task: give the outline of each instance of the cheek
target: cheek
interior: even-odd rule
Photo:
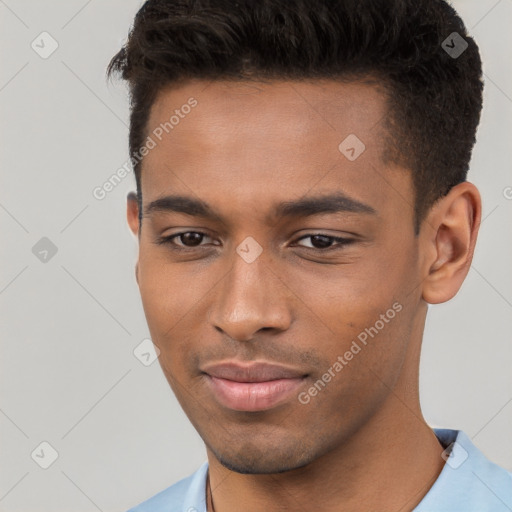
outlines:
[[[163,313],[169,320],[181,317],[196,304],[212,285],[205,278],[204,273],[200,275],[194,262],[177,263],[172,261],[164,248],[154,247],[148,242],[141,244],[139,256],[139,286],[144,306],[148,308],[149,312],[158,317]]]
[[[186,344],[186,329],[191,323],[192,319],[200,319],[209,293],[215,285],[215,280],[209,280],[206,274],[197,279],[195,274],[179,265],[171,264],[161,257],[142,253],[139,259],[139,288],[146,318],[153,340],[160,348],[162,352],[171,349],[178,350],[180,346]]]
[[[354,308],[354,320],[344,327],[340,326],[336,334],[329,339],[322,340],[322,359],[329,362],[319,369],[319,373],[313,376],[311,386],[305,391],[311,399],[309,406],[316,411],[319,417],[325,417],[324,410],[332,411],[330,425],[341,424],[354,427],[372,414],[395,388],[404,365],[411,332],[410,312],[401,304],[396,302],[381,308],[366,309],[361,313]],[[330,381],[325,387],[319,381]]]
[[[295,271],[293,275],[285,276],[295,293],[307,307],[304,311],[317,327],[316,346],[322,353],[322,360],[334,363],[340,355],[347,361],[347,366],[357,369],[351,378],[361,379],[366,382],[381,377],[386,380],[393,377],[403,362],[411,333],[414,314],[414,294],[410,293],[414,286],[410,284],[414,279],[414,251],[403,248],[398,255],[383,250],[371,257],[366,257],[355,264],[319,267],[315,272]],[[302,327],[307,331],[307,317]]]
[[[314,272],[299,270],[283,273],[284,279],[295,294],[310,312],[310,316],[315,317],[332,333],[347,336],[355,336],[366,328],[373,326],[387,310],[392,310],[384,320],[394,319],[396,311],[391,308],[396,301],[401,304],[405,301],[410,290],[407,284],[411,280],[404,272],[404,262],[388,263],[367,257],[367,262],[362,262],[352,265],[340,265],[336,267],[326,267]]]

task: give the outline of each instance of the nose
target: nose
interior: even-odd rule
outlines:
[[[283,281],[269,265],[262,256],[249,264],[238,255],[234,255],[232,268],[224,277],[218,287],[209,316],[211,324],[218,330],[238,341],[250,341],[259,331],[266,330],[284,331],[289,328],[292,320],[290,309],[290,298],[292,294]]]

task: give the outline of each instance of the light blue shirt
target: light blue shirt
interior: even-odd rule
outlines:
[[[438,478],[423,499],[414,510],[414,512],[512,512],[512,474],[487,459],[463,431],[457,430],[433,428],[433,430],[443,446],[449,446],[443,453],[446,462]],[[157,494],[148,500],[129,510],[128,512],[206,512],[205,495],[206,480],[209,462],[205,462],[196,472]]]

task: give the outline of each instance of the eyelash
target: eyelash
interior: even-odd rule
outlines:
[[[305,235],[297,239],[295,242],[308,238],[311,238],[315,236],[321,236],[339,244],[322,249],[320,248],[299,246],[303,248],[324,253],[335,250],[340,250],[356,241],[355,239],[349,238],[338,237],[321,233],[315,233],[313,234]],[[193,251],[202,247],[201,245],[194,247],[179,246],[172,241],[182,235],[193,233],[208,237],[207,234],[197,231],[186,231],[163,237],[158,238],[156,243],[159,245],[166,245],[171,246],[172,250],[181,251]]]

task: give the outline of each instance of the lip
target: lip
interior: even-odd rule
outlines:
[[[248,364],[232,361],[207,365],[202,371],[213,377],[245,383],[262,382],[281,379],[292,379],[305,376],[304,372],[299,370],[267,362],[252,362]]]
[[[261,411],[273,408],[291,398],[303,383],[306,376],[302,371],[295,369],[264,362],[259,362],[248,364],[241,364],[237,362],[225,362],[208,366],[202,370],[207,376],[208,386],[220,404],[230,409],[240,411]]]

